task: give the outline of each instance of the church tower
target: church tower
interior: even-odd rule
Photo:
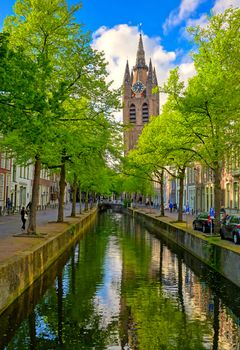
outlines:
[[[155,68],[153,69],[151,60],[150,58],[149,66],[146,65],[145,60],[145,55],[142,38],[142,34],[140,34],[136,59],[136,63],[132,70],[131,75],[130,73],[128,61],[127,60],[123,83],[123,124],[132,126],[124,133],[125,153],[126,154],[135,147],[137,142],[138,137],[146,123],[148,123],[150,116],[155,116],[159,115],[159,93],[152,94],[152,89],[158,85]]]

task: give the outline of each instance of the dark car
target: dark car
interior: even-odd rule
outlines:
[[[227,216],[224,220],[222,220],[220,231],[220,235],[222,239],[226,239],[228,238],[234,241],[235,244],[239,244],[240,242],[240,216],[236,215],[229,215],[231,216]]]
[[[196,230],[200,230],[204,233],[206,232],[210,232],[211,230],[211,221],[208,220],[209,215],[207,212],[203,212],[203,213],[198,214],[196,218],[193,221],[193,229]],[[212,233],[214,230],[214,223],[212,219]]]

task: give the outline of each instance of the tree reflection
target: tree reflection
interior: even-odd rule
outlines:
[[[146,349],[150,350],[163,349],[189,350],[204,349],[203,342],[204,336],[209,333],[209,327],[199,320],[188,320],[185,311],[183,295],[183,284],[182,261],[181,257],[178,258],[178,297],[179,303],[167,296],[162,287],[163,255],[163,247],[162,243],[160,244],[159,259],[159,276],[160,284],[153,276],[151,272],[152,254],[151,240],[144,233],[144,229],[137,225],[134,234],[122,236],[123,267],[122,286],[122,297],[121,304],[125,306],[120,310],[126,314],[121,316],[121,320],[127,320],[127,332],[122,339],[122,347],[127,344],[132,349]]]
[[[204,339],[208,339],[207,346],[212,346],[212,350],[218,350],[219,338],[221,303],[217,292],[212,293],[208,285],[195,275],[190,267],[186,267],[186,255],[177,253],[161,241],[156,240],[142,227],[137,224],[133,226],[132,220],[126,217],[124,221],[112,216],[104,215],[100,217],[97,229],[81,239],[75,249],[70,252],[64,268],[59,269],[46,293],[42,297],[38,295],[39,300],[37,305],[31,300],[26,300],[26,304],[32,304],[14,337],[5,349],[99,349],[107,349],[111,346],[120,346],[123,350],[128,346],[133,350],[155,350],[159,349],[170,350],[204,350]],[[113,251],[109,248],[109,243],[114,236],[114,245],[118,245],[119,259],[121,266],[119,274],[119,282],[114,275],[109,279],[114,268],[109,262],[108,255],[113,255]],[[111,294],[111,286],[118,283],[117,303],[121,302],[117,312],[108,313],[104,308],[111,308],[111,298],[117,296]],[[221,283],[216,284],[212,274],[211,288],[220,288]],[[194,269],[200,269],[198,264],[194,262]]]
[[[30,350],[32,350],[36,349],[36,318],[34,310],[29,316],[28,321],[29,319],[29,326],[30,342]]]
[[[213,345],[212,350],[218,350],[218,346],[219,330],[219,308],[220,302],[219,304],[219,299],[215,294],[214,297],[214,315],[213,326],[214,332],[213,341]]]

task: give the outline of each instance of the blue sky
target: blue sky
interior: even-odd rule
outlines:
[[[142,22],[142,29],[145,34],[151,37],[160,36],[162,42],[167,50],[172,50],[180,47],[183,48],[189,48],[189,45],[186,39],[183,40],[182,35],[179,36],[179,31],[185,22],[184,20],[177,25],[169,29],[167,33],[163,31],[163,26],[170,14],[177,10],[184,1],[176,0],[172,0],[168,1],[164,0],[157,0],[145,1],[141,0],[137,1],[122,0],[118,2],[111,0],[82,0],[83,7],[79,12],[77,18],[78,21],[84,23],[88,29],[92,32],[103,26],[110,28],[120,24],[126,24],[130,26],[137,26]],[[209,13],[210,9],[214,6],[215,0],[189,0],[184,3],[189,3],[196,4],[196,8],[191,11],[189,18],[197,19],[203,13]],[[11,13],[15,0],[2,0],[2,4],[0,6],[0,24],[2,25],[4,18]],[[69,5],[76,3],[76,0],[68,0]],[[186,15],[186,20],[189,19]]]
[[[114,87],[121,86],[127,58],[128,59],[130,68],[135,64],[136,54],[139,36],[139,24],[142,23],[143,39],[147,63],[148,63],[150,56],[156,69],[160,85],[168,78],[169,70],[179,65],[182,77],[185,81],[194,74],[194,66],[189,54],[191,50],[192,46],[186,33],[186,27],[189,25],[206,25],[207,21],[206,15],[209,15],[211,10],[215,13],[223,12],[227,8],[231,6],[236,7],[240,7],[240,0],[167,0],[136,1],[122,0],[118,2],[111,0],[82,0],[83,7],[77,15],[77,21],[85,24],[87,30],[91,30],[93,37],[93,46],[97,49],[104,51],[106,59],[109,63],[109,67],[110,79],[114,81]],[[15,0],[2,0],[0,6],[0,26],[2,26],[4,18],[11,13]],[[77,0],[68,0],[69,5],[77,3]]]

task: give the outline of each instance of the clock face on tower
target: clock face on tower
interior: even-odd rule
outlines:
[[[133,83],[132,90],[134,93],[138,93],[138,94],[143,92],[145,89],[145,88],[144,84],[140,81],[138,80],[134,85]]]

